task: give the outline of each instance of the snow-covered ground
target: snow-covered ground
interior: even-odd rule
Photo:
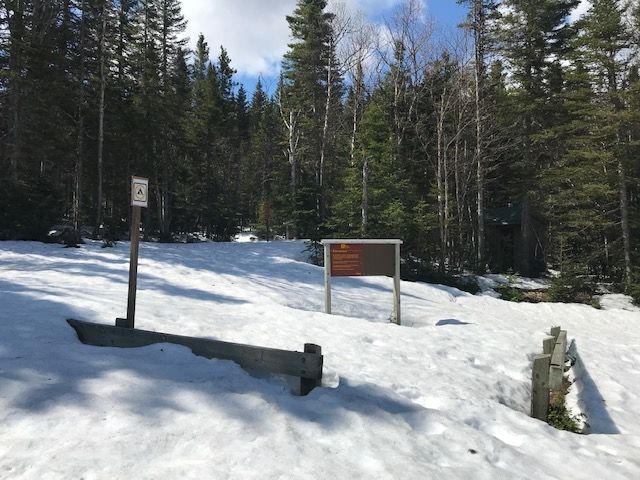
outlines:
[[[69,317],[111,324],[126,311],[128,243],[104,250],[95,242],[77,250],[35,243],[0,242],[0,479],[238,478],[511,479],[577,478],[612,479],[640,478],[640,312],[614,308],[601,311],[582,305],[508,303],[488,296],[473,296],[448,287],[402,282],[403,327],[390,324],[391,280],[386,278],[333,279],[334,316],[323,315],[323,269],[301,262],[302,242],[167,245],[143,244],[140,255],[137,327],[300,351],[305,343],[321,344],[325,358],[324,384],[306,397],[291,396],[288,379],[245,372],[232,362],[197,358],[183,346],[157,345],[139,349],[100,348],[82,345],[64,319]],[[587,414],[591,435],[577,435],[557,430],[528,416],[531,356],[541,351],[541,341],[552,325],[562,325],[577,345],[578,361],[571,401]]]
[[[630,296],[622,294],[614,294],[609,293],[601,295],[597,297],[599,300],[601,308],[608,310],[625,310],[633,312],[640,312],[640,308],[634,305]]]
[[[545,279],[534,279],[513,275],[515,276],[510,276],[503,274],[487,274],[480,277],[476,277],[481,291],[483,294],[499,298],[500,296],[494,289],[500,286],[509,286],[523,290],[544,290],[550,288],[550,282]]]

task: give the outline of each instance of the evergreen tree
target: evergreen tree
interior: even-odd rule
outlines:
[[[187,122],[186,134],[189,146],[189,183],[191,187],[184,196],[186,207],[190,206],[190,221],[186,222],[189,229],[198,229],[210,236],[214,235],[215,218],[218,205],[218,180],[215,165],[214,148],[218,132],[218,124],[220,113],[219,90],[218,81],[214,66],[210,62],[208,46],[203,35],[199,35],[192,72],[191,105],[189,118]]]
[[[516,200],[518,193],[540,195],[539,189],[535,181],[542,168],[554,160],[554,138],[547,138],[544,134],[556,124],[560,104],[557,89],[553,88],[553,76],[559,73],[557,59],[563,57],[575,32],[568,19],[569,15],[579,2],[575,0],[505,0],[502,5],[508,9],[499,22],[501,52],[511,72],[515,88],[513,106],[520,118],[518,128],[511,134],[517,136],[520,147],[512,161],[517,165],[518,171],[512,183],[512,194]]]
[[[590,231],[594,231],[589,248],[592,256],[601,250],[603,259],[596,264],[605,266],[605,274],[618,273],[626,289],[630,288],[632,272],[632,242],[629,212],[630,208],[628,192],[630,164],[630,113],[622,91],[628,84],[626,51],[630,48],[631,35],[623,21],[624,5],[616,0],[595,0],[587,13],[579,23],[583,33],[576,41],[576,52],[578,56],[578,72],[585,72],[591,87],[588,98],[582,98],[575,107],[578,111],[578,120],[585,134],[571,136],[571,143],[582,140],[578,147],[569,152],[569,157],[577,157],[582,159],[579,171],[591,179],[584,184],[585,194],[590,201],[596,202],[596,217],[583,215],[580,219]],[[609,265],[622,265],[621,272],[609,272]],[[589,171],[588,167],[595,163],[596,167]],[[584,244],[584,235],[577,243]],[[610,214],[617,211],[614,218]],[[587,119],[593,121],[586,125]],[[604,247],[598,249],[598,243]]]
[[[487,159],[488,137],[487,133],[486,116],[487,111],[486,98],[487,91],[486,80],[486,59],[487,51],[491,45],[491,40],[489,32],[489,20],[497,13],[497,5],[495,1],[489,0],[458,0],[458,3],[465,3],[469,5],[469,13],[467,17],[466,27],[470,29],[473,34],[474,42],[474,76],[475,110],[475,153],[476,175],[476,197],[477,235],[476,242],[477,246],[476,263],[480,270],[484,269],[485,245],[484,220]]]
[[[297,145],[295,155],[290,149],[289,160],[291,164],[291,219],[297,234],[316,237],[323,219],[322,208],[326,166],[328,133],[324,125],[325,120],[330,123],[331,104],[341,97],[341,79],[336,69],[334,32],[331,23],[334,15],[326,11],[326,0],[299,0],[293,15],[287,17],[293,39],[283,61],[283,81],[280,95],[287,98],[287,114],[283,114],[283,119],[288,124]]]
[[[250,105],[251,135],[252,148],[249,157],[249,167],[245,178],[251,178],[249,190],[252,196],[253,217],[258,227],[258,231],[268,240],[272,238],[276,232],[283,234],[287,232],[278,231],[278,227],[284,224],[288,217],[288,200],[286,195],[288,182],[288,169],[281,159],[282,155],[280,146],[283,141],[278,114],[278,107],[275,101],[268,98],[262,87],[262,83],[258,81]]]

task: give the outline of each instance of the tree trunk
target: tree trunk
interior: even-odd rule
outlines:
[[[297,145],[298,141],[296,128],[297,118],[293,111],[289,111],[288,134],[288,158],[290,165],[290,184],[292,211],[294,218],[291,225],[290,233],[293,238],[297,238],[297,226],[295,222],[295,213],[297,209],[297,172],[298,168],[297,159]]]
[[[448,153],[447,143],[444,137],[445,133],[443,124],[443,153],[442,151],[443,159],[443,183],[444,205],[444,220],[443,239],[446,250],[446,260],[449,265],[452,261],[449,257],[450,252],[449,243],[449,231],[450,213],[449,192]]]
[[[75,230],[80,230],[81,215],[82,201],[81,203],[82,185],[82,176],[84,149],[84,114],[85,92],[85,42],[86,36],[85,13],[85,1],[82,0],[80,7],[81,22],[80,33],[80,55],[79,62],[80,66],[79,77],[79,91],[76,146],[76,157],[74,171],[73,205],[72,214],[73,222]]]
[[[362,100],[361,99],[362,91],[363,73],[362,58],[359,56],[356,67],[356,72],[354,94],[354,102],[352,120],[352,130],[350,146],[350,162],[351,166],[355,165],[355,148],[359,122],[361,105]]]
[[[443,155],[443,133],[444,111],[444,92],[441,99],[439,116],[437,120],[436,130],[437,152],[437,166],[436,170],[437,184],[437,192],[438,214],[439,224],[440,246],[440,263],[439,267],[440,271],[444,271],[445,267],[446,253],[445,217],[444,193],[443,176],[443,164],[444,160]]]
[[[322,135],[321,140],[320,159],[318,177],[318,187],[319,189],[316,208],[317,210],[316,214],[318,221],[322,221],[323,215],[323,207],[324,175],[328,134],[330,110],[333,91],[333,68],[332,56],[330,53],[327,65],[327,84],[326,97]],[[332,49],[334,48],[332,44]]]
[[[10,159],[10,169],[11,167],[10,177],[13,183],[18,183],[18,166],[21,161],[21,137],[20,96],[21,96],[19,83],[21,82],[17,79],[14,78],[13,85],[10,102],[12,111],[12,123],[11,127],[12,135],[12,145]]]
[[[98,153],[97,164],[98,181],[97,190],[97,207],[95,229],[95,233],[99,233],[103,220],[103,162],[104,140],[104,124],[105,102],[106,78],[106,51],[105,53],[106,38],[107,16],[108,0],[103,0],[102,17],[102,28],[100,42],[100,88],[99,111]]]
[[[170,177],[168,161],[164,152],[163,153],[162,180],[161,181],[161,214],[160,218],[161,222],[161,235],[164,241],[170,241],[171,237],[171,199],[169,181]]]
[[[362,177],[362,196],[361,219],[361,232],[363,237],[366,237],[367,233],[368,225],[368,191],[369,171],[368,158],[365,156],[363,164]]]
[[[122,1],[121,0],[118,15],[119,19],[118,28],[118,46],[117,44],[118,72],[117,76],[121,90],[123,88],[125,73],[125,26],[127,22],[127,15],[126,2]]]
[[[454,176],[455,188],[456,210],[457,222],[458,226],[457,239],[458,243],[457,248],[457,265],[459,270],[461,270],[463,266],[464,250],[463,227],[463,215],[464,215],[461,181],[460,162],[460,139],[458,135],[455,141],[454,154]],[[459,120],[459,124],[461,124],[461,118],[462,114],[460,112]]]
[[[485,52],[485,13],[483,4],[483,0],[476,0],[474,3],[474,27],[475,49],[475,66],[474,70],[475,96],[476,150],[475,148],[476,164],[477,204],[477,266],[479,272],[483,272],[485,268],[485,222],[484,218],[485,202],[484,196],[485,184],[485,173],[483,145],[484,137],[482,116],[483,104],[483,88]]]
[[[618,155],[617,165],[619,189],[619,197],[621,220],[621,226],[623,243],[624,263],[624,283],[625,291],[627,291],[631,285],[632,278],[631,259],[631,239],[629,223],[629,207],[627,187],[627,179],[625,166],[619,154]]]
[[[22,90],[22,83],[21,79],[22,75],[23,50],[25,30],[24,25],[24,2],[17,2],[12,15],[7,7],[7,13],[10,43],[9,62],[9,72],[8,85],[10,116],[9,130],[10,136],[10,178],[12,182],[17,183],[19,166],[21,162],[22,152],[21,146],[22,142],[21,106]]]

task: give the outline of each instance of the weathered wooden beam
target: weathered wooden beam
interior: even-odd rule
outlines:
[[[553,352],[551,356],[550,369],[550,389],[553,391],[557,391],[561,390],[564,371],[567,337],[567,332],[564,330],[560,331],[555,344]]]
[[[321,385],[321,378],[306,378],[301,376],[300,381],[300,395],[302,396],[306,395],[312,391],[316,387]],[[304,344],[304,352],[307,353],[317,355],[322,359],[321,348],[320,346],[313,344]]]
[[[551,355],[553,352],[556,343],[556,339],[553,337],[548,337],[543,340],[543,353]]]
[[[314,387],[322,379],[323,357],[319,346],[316,351],[304,352],[290,351],[191,337],[86,322],[72,319],[66,320],[75,330],[83,343],[96,346],[128,348],[142,347],[157,343],[168,343],[186,346],[196,355],[211,359],[224,359],[234,361],[244,368],[248,368],[265,371],[272,373],[296,376],[314,381]]]
[[[393,292],[393,307],[392,322],[398,325],[401,325],[401,295],[400,291],[401,285],[401,267],[400,244],[395,244],[395,256]]]
[[[135,313],[137,285],[137,275],[139,251],[141,212],[141,207],[134,205],[132,208],[130,246],[130,257],[129,280],[126,323],[121,322],[119,326],[132,329],[135,327]]]
[[[549,370],[551,355],[547,354],[537,355],[533,359],[532,378],[531,401],[531,417],[546,421],[548,416],[550,396],[549,381]]]
[[[556,340],[561,330],[561,327],[559,326],[555,327],[552,327],[550,331],[552,337],[553,336]]]
[[[324,245],[324,278],[325,300],[325,313],[330,314],[332,313],[331,284],[331,245]]]

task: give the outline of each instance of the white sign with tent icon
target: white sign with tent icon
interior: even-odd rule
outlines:
[[[133,206],[143,207],[148,208],[148,186],[149,182],[148,178],[137,177],[133,176],[132,179],[132,186],[131,191],[132,193],[131,204]]]

